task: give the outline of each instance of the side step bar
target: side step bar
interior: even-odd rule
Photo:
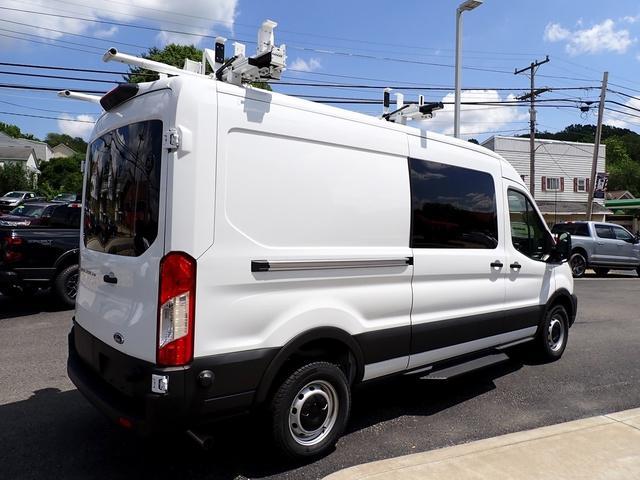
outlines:
[[[503,353],[495,353],[458,364],[442,369],[434,371],[430,371],[425,375],[419,377],[420,379],[427,380],[447,380],[469,372],[494,365],[509,360],[509,357]]]

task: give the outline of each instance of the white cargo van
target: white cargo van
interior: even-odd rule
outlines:
[[[312,456],[335,444],[349,418],[351,388],[357,383],[396,374],[432,371],[529,340],[546,360],[560,358],[577,311],[571,272],[566,260],[567,241],[555,243],[519,174],[497,154],[476,145],[419,129],[251,87],[238,86],[199,75],[176,75],[148,83],[120,86],[101,99],[106,111],[98,120],[90,141],[85,176],[80,278],[74,323],[69,339],[68,373],[80,392],[121,426],[143,432],[193,429],[204,422],[266,406],[276,444],[290,456]]]

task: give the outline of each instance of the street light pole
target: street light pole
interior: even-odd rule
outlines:
[[[455,62],[455,90],[454,113],[454,136],[459,139],[460,135],[460,116],[461,88],[460,84],[461,80],[461,63],[460,59],[462,46],[462,14],[463,12],[472,10],[483,4],[483,0],[467,0],[458,6],[456,13],[456,39]]]

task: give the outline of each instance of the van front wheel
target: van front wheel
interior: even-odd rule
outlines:
[[[349,416],[351,398],[349,385],[344,373],[337,365],[327,362],[319,361],[303,365],[285,378],[276,391],[271,402],[272,432],[276,444],[282,452],[291,457],[312,457],[324,453],[334,445],[344,430]]]
[[[569,328],[568,315],[564,306],[560,305],[554,305],[546,312],[545,317],[537,336],[536,341],[538,345],[538,352],[541,360],[551,362],[559,359],[562,355],[567,345]]]

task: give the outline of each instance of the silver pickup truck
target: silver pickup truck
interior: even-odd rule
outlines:
[[[611,269],[626,270],[635,270],[640,277],[640,239],[621,226],[615,224],[596,222],[578,221],[574,222],[562,222],[554,225],[551,231],[555,234],[566,232],[571,233],[572,251],[570,262],[574,278],[579,278],[583,276],[587,268],[592,268],[598,276],[605,276]]]

